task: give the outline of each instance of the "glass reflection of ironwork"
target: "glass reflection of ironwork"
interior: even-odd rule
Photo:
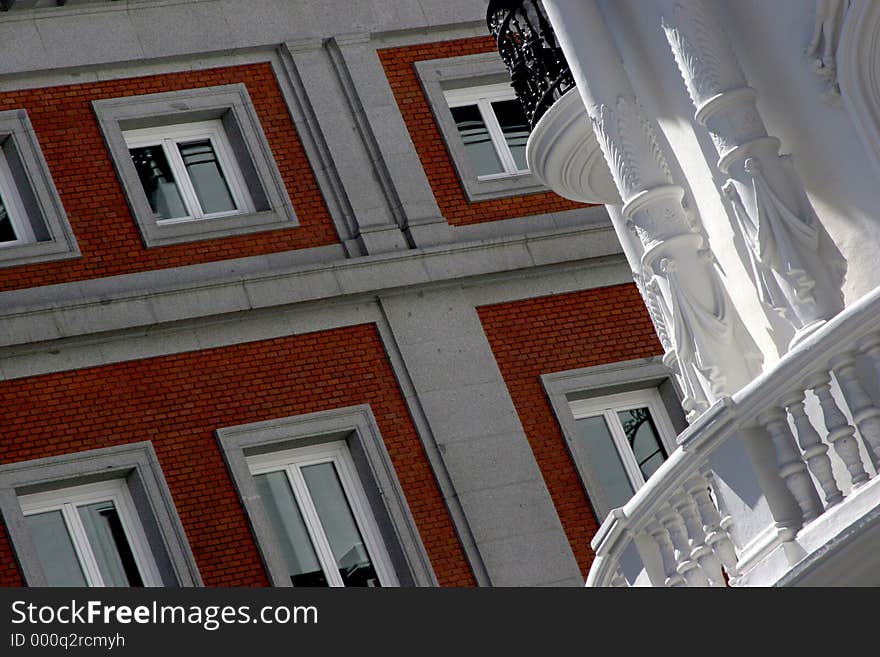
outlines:
[[[644,472],[644,466],[659,453],[665,461],[667,455],[659,439],[659,433],[647,408],[636,408],[618,413],[626,438],[636,457],[639,468]],[[656,448],[645,456],[640,459],[635,442],[640,430],[645,423],[649,426],[650,436]]]
[[[491,0],[487,12],[487,23],[490,31],[496,39],[498,50],[510,73],[512,86],[523,107],[532,128],[554,102],[574,86],[573,78],[540,0]]]

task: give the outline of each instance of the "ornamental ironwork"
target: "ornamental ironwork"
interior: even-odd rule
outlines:
[[[512,86],[523,108],[532,128],[555,101],[575,86],[570,70],[540,0],[491,0],[487,12],[487,26],[495,38],[499,52],[510,73]]]

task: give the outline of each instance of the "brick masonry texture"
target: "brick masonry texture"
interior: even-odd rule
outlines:
[[[151,439],[206,586],[265,586],[268,580],[213,432],[216,428],[366,403],[370,404],[412,513],[441,586],[474,586],[473,576],[374,325],[358,326],[33,377],[0,384],[0,404],[4,410],[0,463],[8,463]],[[17,586],[23,583],[4,528],[0,528],[0,586]]]
[[[21,266],[0,270],[0,291],[258,255],[335,243],[339,240],[270,64],[255,64],[0,93],[0,110],[23,109],[27,110],[83,256],[78,259]],[[300,221],[299,227],[148,249],[143,246],[90,103],[94,100],[196,88],[241,82],[246,85]]]
[[[572,293],[481,307],[478,312],[492,349],[581,570],[586,577],[594,556],[589,544],[598,529],[598,525],[566,446],[561,430],[540,380],[540,375],[662,354],[662,350],[638,291],[633,284],[625,284]]]
[[[453,225],[464,225],[568,210],[586,206],[562,198],[551,192],[540,193],[479,202],[468,201],[428,101],[420,84],[414,62],[490,52],[495,51],[495,41],[490,37],[478,37],[378,50],[378,53],[415,147],[426,173],[439,207],[447,222]]]

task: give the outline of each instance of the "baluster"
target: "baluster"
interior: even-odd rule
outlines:
[[[880,383],[880,334],[872,335],[862,341],[859,345],[859,352],[867,357],[874,370],[876,379]]]
[[[686,489],[696,503],[703,524],[703,528],[706,536],[706,543],[716,555],[731,579],[739,576],[738,559],[733,541],[723,524],[722,518],[709,493],[709,484],[708,477],[697,475],[686,482]]]
[[[720,561],[715,553],[706,543],[706,535],[695,503],[689,492],[683,491],[672,498],[672,505],[682,519],[689,539],[690,551],[690,557],[697,561],[707,579],[709,585],[715,587],[725,587],[726,585]]]
[[[776,455],[778,473],[800,508],[803,523],[805,524],[819,516],[823,509],[814,485],[808,473],[806,465],[801,457],[788,423],[786,413],[778,407],[773,407],[758,416],[758,421],[770,435]]]
[[[674,509],[667,505],[661,511],[660,523],[665,527],[669,534],[674,550],[675,560],[677,564],[677,570],[682,576],[689,587],[709,587],[709,582],[699,563],[690,557],[690,547],[686,528],[682,519]]]
[[[880,466],[880,410],[875,406],[862,385],[855,369],[855,353],[849,352],[833,358],[830,364],[836,376],[845,400],[852,413],[854,421],[864,441],[872,463],[876,471]]]
[[[806,413],[804,405],[805,396],[803,391],[796,390],[781,402],[787,408],[795,423],[797,441],[809,469],[822,488],[827,509],[843,500],[843,495],[838,486],[834,476],[830,459],[827,454],[828,448],[822,441]]]
[[[616,569],[611,579],[610,583],[612,587],[620,588],[624,588],[629,587],[629,583],[627,581],[620,572],[620,570]]]
[[[677,570],[677,565],[674,552],[674,548],[670,539],[668,531],[657,522],[653,521],[646,526],[647,532],[655,542],[660,553],[666,579],[664,584],[668,587],[682,587],[686,585],[684,580]]]
[[[856,430],[848,423],[844,414],[838,406],[831,393],[829,373],[820,373],[806,383],[817,395],[822,410],[825,426],[828,433],[827,439],[845,465],[850,475],[852,485],[856,486],[868,480],[868,475],[864,468],[854,435]]]

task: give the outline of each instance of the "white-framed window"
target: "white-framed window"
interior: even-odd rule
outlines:
[[[526,146],[530,131],[524,112],[509,83],[499,83],[490,85],[446,90],[444,94],[462,142],[479,180],[490,180],[529,173],[526,158]]]
[[[345,442],[338,441],[247,457],[247,463],[294,586],[352,586],[373,587],[398,585],[391,563]]]
[[[675,446],[676,433],[656,388],[571,401],[569,403],[575,422],[574,439],[581,454],[589,460],[590,468],[602,489],[609,508],[622,507],[668,457]]]
[[[0,110],[0,267],[10,267],[80,256],[79,250],[36,133],[25,109]]]
[[[18,190],[6,157],[2,149],[0,149],[0,248],[36,242],[35,236],[28,220],[24,204]]]
[[[220,119],[172,125],[126,130],[123,135],[142,186],[158,224],[170,224],[254,212],[253,204]]]
[[[18,499],[48,586],[131,587],[162,586],[162,579],[126,484],[122,478],[23,495]]]

